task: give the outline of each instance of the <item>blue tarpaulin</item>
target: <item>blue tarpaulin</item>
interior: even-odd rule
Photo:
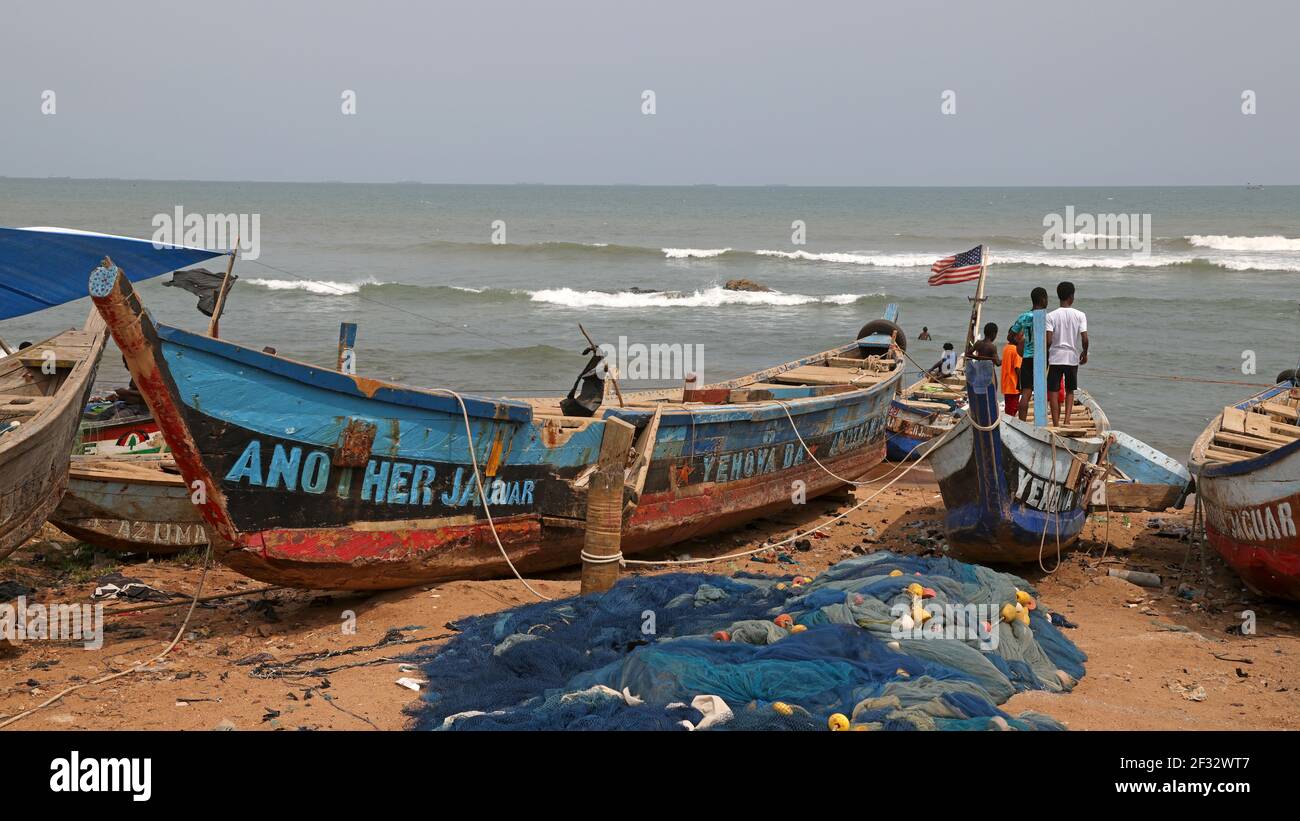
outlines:
[[[0,320],[21,316],[86,297],[88,276],[108,256],[134,282],[150,278],[221,255],[225,252],[178,246],[156,247],[151,241],[61,228],[0,228]]]

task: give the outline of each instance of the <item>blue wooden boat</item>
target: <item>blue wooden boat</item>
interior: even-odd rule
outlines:
[[[887,427],[887,458],[892,461],[903,461],[920,458],[929,448],[925,445],[949,432],[966,410],[964,372],[945,378],[926,377],[907,387],[893,400]]]
[[[886,414],[903,369],[886,336],[876,334],[744,377],[689,390],[626,393],[626,407],[602,407],[589,417],[566,415],[555,400],[493,398],[405,386],[293,361],[221,340],[154,323],[121,271],[108,262],[91,274],[90,290],[188,485],[204,490],[199,507],[218,558],[232,568],[264,581],[301,587],[379,589],[443,580],[500,576],[510,572],[505,557],[522,573],[576,564],[583,545],[587,485],[595,472],[605,429],[617,420],[636,426],[635,446],[627,455],[622,552],[630,553],[723,529],[841,487],[884,459]]]
[[[1104,496],[1096,496],[1093,507],[1119,511],[1159,511],[1182,507],[1193,487],[1192,477],[1187,468],[1177,460],[1128,434],[1109,427],[1105,415],[1092,397],[1082,390],[1077,396],[1078,403],[1092,411],[1092,417],[1103,421],[1098,433],[1106,439],[1104,453],[1107,470]]]
[[[1043,552],[1054,553],[1058,542],[1065,549],[1077,539],[1086,518],[1091,480],[1099,474],[1098,461],[1104,442],[1098,435],[1077,435],[1077,431],[1045,428],[1000,414],[996,369],[991,361],[968,361],[966,371],[969,412],[934,449],[930,460],[946,507],[945,526],[951,555],[964,561],[987,563],[1018,563],[1038,560]]]

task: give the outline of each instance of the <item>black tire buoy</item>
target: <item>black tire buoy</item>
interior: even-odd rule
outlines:
[[[1295,385],[1296,375],[1296,369],[1286,369],[1278,374],[1276,382],[1279,384],[1285,382],[1290,382]]]
[[[875,319],[865,324],[858,333],[857,340],[876,334],[890,335],[894,334],[896,343],[901,350],[906,351],[907,347],[907,341],[905,333],[896,323],[883,319]]]

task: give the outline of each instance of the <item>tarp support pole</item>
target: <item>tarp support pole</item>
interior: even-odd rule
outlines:
[[[357,324],[350,322],[344,322],[340,324],[336,370],[349,374],[356,374],[355,347],[357,332]]]
[[[1033,387],[1035,426],[1046,426],[1048,417],[1048,397],[1046,379],[1049,352],[1047,348],[1045,323],[1046,309],[1034,309],[1033,314],[1034,366]]]

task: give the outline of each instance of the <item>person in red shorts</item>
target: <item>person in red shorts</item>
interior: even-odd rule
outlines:
[[[1019,334],[1013,331],[1008,331],[1007,342],[1002,351],[1001,378],[1001,387],[1004,397],[1004,411],[1007,416],[1017,416],[1020,398],[1019,377],[1022,362],[1023,334]]]

